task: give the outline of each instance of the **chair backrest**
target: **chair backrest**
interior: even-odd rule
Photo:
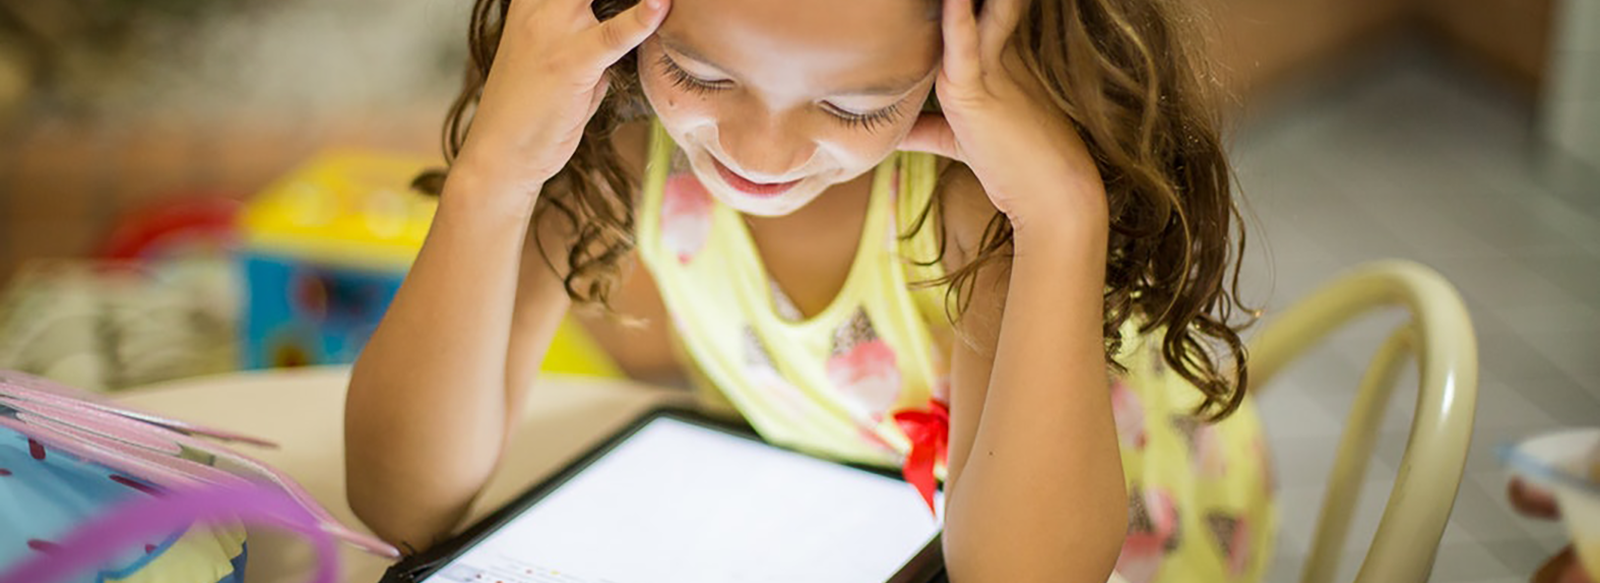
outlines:
[[[1456,289],[1437,272],[1413,261],[1386,260],[1360,265],[1275,316],[1250,344],[1250,387],[1252,391],[1266,384],[1284,366],[1347,322],[1378,309],[1400,307],[1409,310],[1411,319],[1397,328],[1380,347],[1362,380],[1341,440],[1302,577],[1302,583],[1328,583],[1335,575],[1363,480],[1390,395],[1407,356],[1417,358],[1420,384],[1409,436],[1390,496],[1355,581],[1363,583],[1427,581],[1464,472],[1476,408],[1478,369],[1476,341],[1468,312]]]

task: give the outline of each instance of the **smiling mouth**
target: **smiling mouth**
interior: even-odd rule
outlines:
[[[770,197],[779,195],[790,190],[802,180],[800,179],[779,183],[760,183],[751,181],[730,170],[713,156],[712,161],[722,181],[731,187],[739,191],[750,195],[762,197]]]

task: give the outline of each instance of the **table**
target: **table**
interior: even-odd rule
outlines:
[[[151,412],[271,440],[281,447],[263,450],[244,445],[234,446],[236,450],[273,465],[294,478],[338,519],[354,527],[365,528],[349,508],[345,496],[343,442],[344,397],[349,378],[348,367],[317,367],[239,373],[182,380],[120,392],[118,402]],[[465,524],[470,524],[558,469],[648,409],[659,404],[692,404],[690,392],[649,386],[632,382],[581,377],[546,376],[533,388],[519,426],[514,431],[506,457],[474,505]],[[309,548],[270,531],[250,530],[248,583],[303,583],[308,580],[314,558]],[[344,582],[377,582],[390,562],[341,544],[340,555]],[[1114,573],[1108,583],[1126,583]]]
[[[363,529],[345,499],[343,436],[344,399],[349,377],[348,367],[318,367],[241,373],[184,380],[135,389],[119,394],[120,403],[164,415],[275,441],[281,447],[269,451],[238,444],[235,449],[279,468],[294,478],[342,522]],[[686,404],[693,401],[687,392],[646,386],[632,382],[578,377],[544,377],[533,389],[520,424],[514,431],[506,457],[470,512],[467,524],[512,499],[529,485],[545,477],[650,407],[666,403]],[[299,583],[307,581],[314,558],[309,548],[274,532],[252,530],[246,580],[252,583]],[[377,581],[389,562],[341,544],[341,562],[345,582]]]

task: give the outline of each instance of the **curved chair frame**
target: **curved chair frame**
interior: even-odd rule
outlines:
[[[1406,356],[1417,358],[1420,384],[1409,438],[1386,506],[1355,581],[1362,583],[1427,581],[1464,472],[1475,416],[1478,380],[1476,339],[1466,307],[1454,287],[1432,268],[1406,260],[1386,260],[1360,265],[1279,314],[1250,342],[1250,391],[1257,391],[1295,358],[1351,320],[1381,308],[1402,307],[1413,316],[1383,342],[1362,379],[1340,443],[1301,582],[1328,583],[1334,577],[1383,416]]]

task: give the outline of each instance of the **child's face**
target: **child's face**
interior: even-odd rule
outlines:
[[[686,153],[696,175],[718,198],[743,213],[762,216],[783,216],[807,204],[826,188],[860,176],[893,153],[910,128],[931,91],[941,51],[939,22],[929,11],[930,0],[675,0],[664,24],[638,50],[641,87],[666,131]]]

